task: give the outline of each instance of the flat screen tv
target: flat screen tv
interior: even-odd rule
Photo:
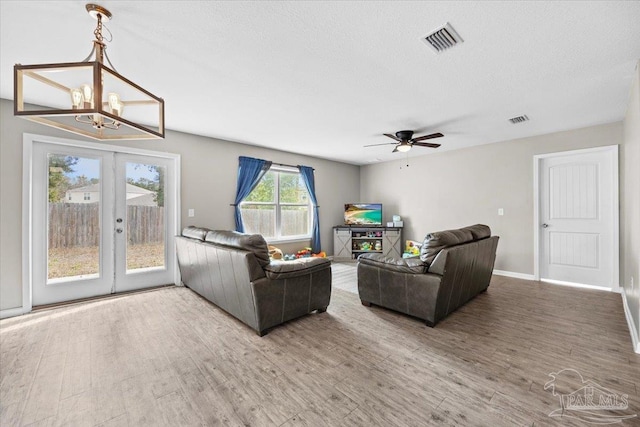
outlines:
[[[382,204],[377,203],[351,203],[345,205],[344,217],[346,225],[382,225]]]

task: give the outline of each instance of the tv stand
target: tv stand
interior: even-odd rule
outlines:
[[[334,260],[355,260],[361,253],[380,253],[387,257],[399,259],[402,258],[401,228],[395,227],[356,225],[334,226]]]

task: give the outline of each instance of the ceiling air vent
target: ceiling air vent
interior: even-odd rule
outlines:
[[[527,115],[521,115],[523,116],[519,116],[511,118],[509,120],[512,124],[516,124],[521,123],[527,121],[529,121],[529,119]]]
[[[453,28],[450,23],[447,23],[421,39],[425,43],[437,53],[439,53],[456,45],[464,41]]]

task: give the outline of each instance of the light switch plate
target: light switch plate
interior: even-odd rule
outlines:
[[[499,208],[498,210],[498,214],[499,216],[503,216],[504,214],[504,210],[503,208]]]
[[[194,217],[195,215],[195,209],[188,209],[188,217]]]

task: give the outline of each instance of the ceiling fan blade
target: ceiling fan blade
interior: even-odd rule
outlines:
[[[393,153],[400,151],[397,149],[397,145],[392,152]]]
[[[415,142],[417,143],[413,143],[412,146],[416,146],[433,148],[437,148],[441,146],[441,144],[428,143],[420,142]]]
[[[390,134],[383,134],[383,135],[393,139],[399,142],[401,142],[403,141],[394,135]]]
[[[373,144],[362,146],[365,147],[379,146],[384,145],[397,145],[397,143],[383,143],[379,144]]]
[[[434,133],[432,134],[431,134],[415,138],[414,137],[411,141],[415,143],[421,141],[436,138],[443,137],[444,135],[440,133]]]

